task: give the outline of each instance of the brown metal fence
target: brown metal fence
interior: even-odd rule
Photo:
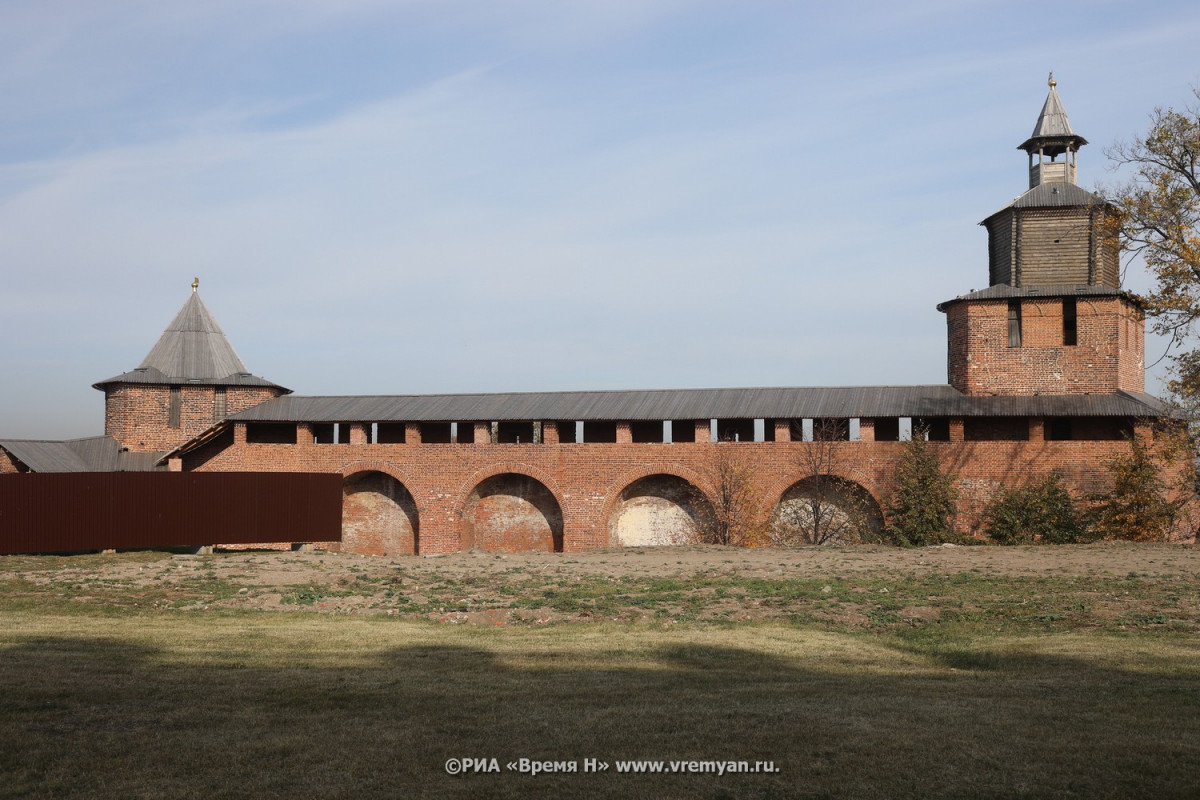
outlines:
[[[232,544],[341,541],[342,476],[335,474],[297,473],[229,473],[109,472],[0,475],[0,554]]]

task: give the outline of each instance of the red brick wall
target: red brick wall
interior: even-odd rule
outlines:
[[[180,386],[180,427],[169,427],[170,386],[139,384],[117,384],[106,388],[105,433],[133,451],[165,451],[185,442],[212,426],[214,422],[215,387],[199,385]],[[226,414],[230,415],[279,396],[280,389],[272,387],[231,387],[226,388]]]
[[[505,473],[528,476],[544,487],[561,517],[562,550],[575,551],[613,545],[613,517],[622,511],[624,490],[639,479],[656,474],[679,475],[712,496],[704,476],[713,468],[715,448],[736,448],[754,467],[755,480],[767,514],[791,485],[805,477],[805,442],[637,444],[247,444],[236,442],[198,468],[206,470],[284,470],[338,472],[349,476],[368,470],[385,471],[396,478],[412,496],[419,524],[420,553],[452,552],[472,545],[488,548],[527,547],[547,550],[548,534],[556,526],[555,513],[526,481],[521,489],[488,480]],[[962,498],[958,527],[965,532],[979,532],[981,510],[1000,486],[1012,486],[1057,469],[1076,496],[1106,488],[1105,460],[1129,447],[1124,441],[1033,441],[1010,442],[960,442],[930,443],[956,477]],[[905,443],[853,441],[832,443],[837,474],[864,487],[885,509],[894,488],[894,472]],[[504,515],[515,521],[511,538],[505,539]],[[531,512],[531,506],[541,509],[540,518]]]
[[[371,555],[413,555],[419,550],[419,520],[416,506],[410,494],[399,481],[386,473],[372,471],[350,476],[345,483],[343,509],[342,541],[339,550]]]
[[[1008,395],[1102,393],[1120,390],[1144,392],[1144,314],[1132,303],[1120,297],[1079,297],[1077,301],[1077,345],[1063,346],[1062,300],[1058,298],[1022,299],[1022,346],[1008,347],[1008,301],[958,301],[947,308],[948,340],[948,382],[962,393],[977,395],[1004,394]]]
[[[14,474],[23,471],[18,465],[15,459],[4,449],[0,447],[0,474]]]
[[[470,495],[461,513],[461,547],[510,552],[529,551],[561,552],[563,548],[563,514],[559,501],[545,485],[533,478],[517,473],[508,473],[493,476],[483,481]]]

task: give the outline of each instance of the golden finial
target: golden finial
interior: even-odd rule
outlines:
[[[1048,86],[1052,89],[1056,87],[1057,83],[1054,78],[1052,70],[1048,78]]]
[[[196,292],[198,289],[199,281],[198,277],[194,277],[193,281],[191,285],[193,292]]]

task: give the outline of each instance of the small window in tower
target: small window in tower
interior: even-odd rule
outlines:
[[[214,391],[214,396],[213,417],[214,421],[219,421],[225,418],[227,411],[227,392],[225,387],[217,387]]]
[[[181,388],[178,386],[172,386],[169,390],[169,408],[168,427],[173,428],[179,428],[181,423]]]
[[[1020,301],[1014,300],[1008,302],[1008,343],[1009,347],[1020,347],[1022,343],[1021,316],[1021,310]]]
[[[1066,346],[1073,346],[1077,344],[1077,302],[1075,298],[1064,298],[1062,302],[1063,332],[1063,344]]]

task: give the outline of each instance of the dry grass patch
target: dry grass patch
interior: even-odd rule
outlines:
[[[20,797],[554,797],[1074,797],[1189,796],[1198,778],[1200,654],[1192,637],[1164,632],[1076,632],[1054,635],[988,636],[965,628],[887,633],[837,632],[785,625],[599,624],[531,628],[448,626],[383,618],[355,619],[326,615],[146,613],[101,616],[8,611],[0,642],[0,795]],[[441,765],[451,756],[565,761],[634,759],[772,760],[781,772],[768,775],[635,775],[615,773],[445,775]]]
[[[1200,781],[1200,647],[1200,550],[1188,547],[1106,545],[1068,548],[863,548],[751,551],[696,547],[514,556],[474,553],[427,559],[375,559],[329,554],[240,553],[198,557],[156,553],[0,559],[0,797],[528,797],[1191,797]],[[448,757],[574,761],[595,757],[613,766],[603,774],[444,774]],[[617,774],[616,760],[772,760],[781,772],[716,776]]]

